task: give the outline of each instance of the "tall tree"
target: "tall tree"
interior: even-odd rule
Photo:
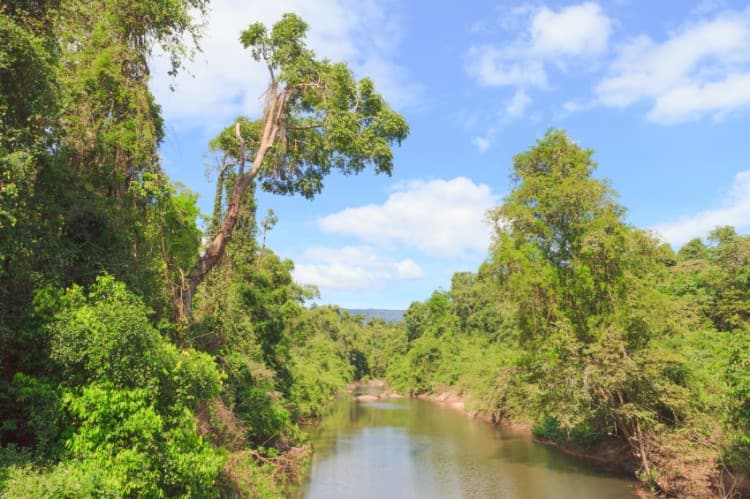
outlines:
[[[570,140],[563,130],[550,130],[533,148],[514,157],[514,172],[512,178],[516,185],[503,204],[490,214],[499,230],[494,248],[495,256],[510,284],[514,299],[520,303],[518,314],[522,330],[531,337],[558,331],[561,324],[572,330],[581,341],[589,339],[589,316],[612,311],[613,298],[621,294],[623,271],[620,257],[625,251],[626,228],[621,219],[624,209],[615,202],[613,193],[605,183],[591,176],[596,167],[592,157],[594,151],[581,148]]]
[[[322,190],[324,177],[335,169],[347,174],[358,173],[371,163],[377,173],[391,174],[393,163],[392,145],[405,139],[409,130],[404,118],[392,110],[381,96],[375,92],[373,83],[368,77],[357,81],[346,64],[317,58],[304,42],[308,25],[295,14],[286,14],[270,31],[260,23],[253,24],[241,34],[240,40],[244,47],[251,50],[252,58],[266,66],[269,78],[262,118],[256,121],[240,119],[216,140],[228,161],[222,163],[235,172],[236,177],[226,208],[208,246],[195,265],[187,274],[181,286],[181,295],[176,300],[180,317],[189,318],[194,291],[221,258],[238,222],[245,192],[255,180],[265,191],[282,194],[300,194],[310,199]]]
[[[678,334],[676,324],[685,327],[689,319],[676,320],[676,310],[658,290],[664,269],[656,240],[623,222],[623,212],[606,183],[591,177],[596,165],[592,158],[593,152],[577,146],[563,131],[551,130],[530,150],[514,157],[514,178],[517,186],[493,214],[499,230],[493,250],[493,263],[507,300],[514,304],[521,345],[525,350],[522,366],[538,385],[534,402],[540,411],[569,432],[588,434],[593,438],[612,429],[629,442],[640,459],[643,474],[649,481],[655,478],[651,449],[657,426],[670,427],[685,419],[691,409],[688,376],[670,376],[664,371],[687,372],[686,361],[659,342]]]

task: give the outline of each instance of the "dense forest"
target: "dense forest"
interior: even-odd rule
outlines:
[[[393,387],[411,393],[429,393],[452,387],[470,395],[471,409],[499,423],[531,422],[536,436],[571,451],[602,458],[637,473],[638,478],[660,492],[676,497],[733,496],[741,493],[739,475],[750,471],[750,237],[738,235],[732,227],[717,227],[705,242],[695,238],[676,252],[653,235],[624,223],[624,208],[618,205],[608,184],[591,177],[596,166],[592,151],[581,148],[560,131],[552,130],[527,151],[515,156],[512,176],[515,187],[500,206],[488,213],[496,232],[489,257],[475,273],[455,273],[449,291],[437,291],[425,302],[412,304],[405,316],[408,349],[390,356],[385,375]]]
[[[296,422],[317,414],[332,395],[365,369],[354,345],[390,329],[377,320],[364,328],[361,318],[330,307],[306,308],[302,304],[316,292],[296,284],[291,278],[292,262],[278,258],[257,236],[273,227],[273,214],[256,221],[255,189],[314,197],[330,170],[357,173],[372,164],[377,172],[389,173],[392,165],[391,145],[405,138],[409,127],[375,91],[371,80],[355,80],[347,66],[318,59],[303,43],[307,27],[296,15],[287,15],[270,30],[256,23],[237,37],[249,52],[246,64],[265,63],[271,75],[264,115],[256,120],[239,118],[209,144],[217,160],[215,211],[201,229],[195,194],[169,180],[161,167],[158,150],[165,133],[161,111],[149,89],[149,56],[156,47],[169,54],[176,74],[199,38],[205,0],[50,1],[12,0],[0,6],[0,497],[206,497],[283,496],[305,466],[305,439]]]
[[[499,423],[531,423],[536,437],[570,451],[607,457],[659,492],[674,496],[732,496],[750,468],[750,237],[718,226],[705,241],[694,239],[675,252],[654,235],[629,225],[610,185],[595,178],[594,153],[574,143],[563,131],[552,130],[513,161],[514,190],[487,217],[496,233],[488,256],[476,273],[455,273],[450,287],[410,306],[402,322],[389,323],[329,306],[308,306],[317,292],[292,280],[293,262],[279,258],[264,242],[276,216],[256,217],[255,190],[314,198],[328,173],[392,172],[394,146],[406,138],[409,126],[376,91],[370,79],[356,80],[346,65],[319,59],[305,44],[306,24],[290,13],[270,29],[255,23],[237,37],[248,52],[247,64],[263,64],[270,74],[263,116],[238,118],[207,145],[216,161],[214,213],[201,218],[194,193],[169,179],[160,165],[159,147],[165,135],[160,107],[149,90],[149,57],[156,48],[169,54],[175,75],[198,44],[206,0],[9,0],[0,5],[0,497],[232,497],[288,495],[303,472],[310,452],[298,423],[319,416],[334,395],[355,379],[385,378],[393,389],[414,395],[452,389],[468,396],[470,410]]]

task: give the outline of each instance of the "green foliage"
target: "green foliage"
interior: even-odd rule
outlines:
[[[541,421],[532,427],[532,431],[534,435],[541,439],[561,443],[571,443],[580,448],[587,448],[592,446],[602,436],[586,423],[582,423],[574,427],[568,432],[562,428],[559,421],[553,416],[546,415],[542,417]]]
[[[568,329],[581,340],[590,341],[589,321],[591,317],[612,312],[613,300],[624,293],[625,269],[620,257],[626,253],[627,229],[620,219],[624,211],[612,199],[612,193],[605,184],[590,177],[596,165],[592,159],[592,151],[582,149],[570,141],[563,131],[550,131],[531,150],[514,157],[514,179],[517,185],[502,205],[490,215],[500,229],[493,250],[494,261],[517,296],[518,318],[524,337],[531,340],[563,328]]]
[[[159,366],[159,347],[163,341],[148,319],[148,311],[141,300],[126,289],[125,285],[108,276],[99,278],[87,294],[78,285],[71,288],[62,298],[61,308],[49,328],[51,339],[51,358],[62,368],[65,378],[75,385],[87,382],[112,382],[117,388],[149,387],[148,382],[155,382]]]
[[[18,373],[14,379],[15,400],[29,411],[23,422],[34,435],[38,451],[48,451],[61,437],[65,444],[55,452],[65,460],[43,473],[20,468],[9,475],[7,494],[12,497],[29,493],[56,495],[70,486],[72,477],[81,483],[72,489],[79,495],[102,495],[116,497],[127,495],[169,496],[180,495],[213,495],[216,478],[223,462],[222,456],[198,435],[193,411],[197,406],[218,396],[222,386],[222,377],[210,356],[191,350],[180,350],[160,336],[148,319],[148,310],[140,299],[111,277],[103,276],[86,292],[76,285],[61,295],[56,307],[51,293],[39,297],[39,309],[53,309],[48,329],[51,339],[51,358],[61,370],[63,393],[43,380]]]
[[[291,372],[293,381],[290,392],[291,399],[295,401],[295,411],[301,417],[319,416],[328,401],[350,381],[363,378],[370,374],[367,358],[368,350],[368,339],[360,316],[353,316],[337,307],[317,307],[305,311],[289,326],[294,344],[291,353]]]
[[[31,454],[27,449],[19,448],[13,444],[4,447],[0,447],[0,491],[4,491],[6,487],[6,483],[12,473],[20,469],[29,469],[32,458]]]
[[[48,208],[51,203],[46,197],[45,183],[57,180],[49,171],[52,162],[49,149],[54,146],[55,122],[57,107],[57,83],[54,73],[57,52],[54,33],[48,20],[54,7],[45,3],[6,3],[0,9],[0,393],[7,391],[19,366],[35,369],[44,364],[45,342],[38,333],[37,325],[29,320],[28,313],[34,288],[44,284],[51,274],[58,277],[61,245],[57,237],[59,214]],[[0,405],[0,420],[14,417],[14,403],[2,401]],[[0,441],[4,440],[0,429]]]
[[[193,415],[187,411],[168,416],[159,413],[153,403],[153,398],[147,389],[122,390],[100,385],[88,385],[78,392],[69,392],[64,398],[64,405],[75,429],[66,442],[67,459],[43,474],[26,467],[12,469],[4,493],[7,497],[94,497],[148,496],[152,497],[195,496],[215,496],[214,483],[224,459],[197,435]]]
[[[550,130],[533,148],[514,157],[514,189],[489,216],[497,231],[489,258],[476,274],[456,273],[450,290],[437,292],[426,302],[413,304],[404,316],[408,345],[388,363],[386,377],[395,388],[414,393],[437,391],[447,384],[469,394],[468,407],[497,420],[537,420],[533,430],[539,437],[577,447],[596,447],[614,439],[630,445],[641,463],[640,475],[669,493],[687,496],[706,493],[705,470],[722,461],[722,449],[734,469],[748,469],[747,373],[748,278],[749,237],[739,236],[731,227],[714,230],[708,246],[698,239],[687,244],[677,254],[643,231],[628,226],[608,184],[591,177],[596,167],[592,152],[573,143],[563,131]]]
[[[384,379],[391,366],[401,358],[408,349],[408,337],[404,323],[387,323],[381,320],[372,319],[367,323],[363,333],[363,343],[361,349],[366,357],[367,374],[358,376]]]
[[[192,350],[180,350],[167,342],[153,326],[147,317],[149,312],[140,298],[129,292],[123,284],[108,276],[102,276],[86,293],[79,287],[70,288],[61,298],[61,307],[48,327],[51,338],[51,359],[59,365],[68,386],[79,386],[90,382],[111,384],[117,388],[146,388],[160,395],[162,402],[190,407],[217,396],[221,387],[221,377],[211,357]]]
[[[441,372],[441,367],[449,357],[446,350],[450,346],[444,342],[431,336],[426,336],[420,338],[412,343],[408,351],[401,361],[396,363],[389,369],[387,379],[390,385],[399,390],[415,393],[429,392],[441,385],[450,385],[453,379],[437,379],[436,373]]]
[[[10,10],[4,7],[0,13],[0,158],[4,161],[4,156],[12,151],[30,153],[44,144],[46,121],[55,110],[56,100],[55,78],[53,73],[55,54],[51,31],[46,24],[47,14],[44,7],[35,17],[20,10]],[[9,195],[13,183],[0,190],[5,195]]]
[[[241,210],[228,247],[224,247],[219,271],[199,290],[194,324],[176,323],[185,276],[198,259],[201,240],[195,194],[170,182],[161,168],[157,149],[165,134],[160,108],[149,89],[149,57],[156,47],[171,57],[171,75],[180,69],[198,36],[207,3],[203,0],[67,1],[59,2],[6,2],[0,9],[0,450],[0,496],[14,497],[214,496],[244,482],[256,485],[258,494],[279,495],[289,492],[276,464],[259,461],[303,440],[295,419],[320,412],[322,406],[355,375],[368,377],[377,342],[355,317],[337,316],[332,330],[317,330],[320,312],[306,312],[301,303],[315,293],[292,282],[292,264],[265,248],[265,234],[277,221],[272,212],[262,221],[263,245],[256,244],[254,185],[240,195]],[[402,117],[393,112],[368,80],[356,81],[345,65],[317,59],[304,45],[305,23],[290,14],[269,32],[257,29],[249,43],[266,45],[277,89],[284,93],[283,125],[266,157],[257,181],[267,190],[311,196],[322,189],[322,178],[335,169],[355,174],[371,163],[378,172],[391,173],[393,143],[404,139],[409,129]],[[220,134],[210,147],[226,154],[220,178],[211,235],[215,235],[243,174],[236,160],[241,153],[256,154],[263,122],[238,121],[248,147],[240,147],[233,129]],[[245,457],[246,474],[226,465],[224,446]],[[389,360],[381,355],[378,360],[382,373]],[[394,349],[404,348],[394,333]]]
[[[110,480],[105,471],[98,467],[101,463],[80,463],[72,461],[65,461],[51,469],[41,472],[29,465],[21,466],[14,466],[9,468],[9,477],[3,491],[4,497],[19,499],[33,497],[53,497],[70,498],[91,497],[114,498],[121,497],[122,492],[118,484]]]
[[[297,414],[304,417],[315,416],[320,416],[322,410],[334,395],[353,379],[352,368],[343,357],[339,346],[328,337],[322,334],[316,334],[301,345],[294,347],[292,351],[290,370],[294,381],[290,389],[290,399],[294,401]]]
[[[18,372],[13,378],[9,391],[16,404],[16,411],[13,418],[3,421],[3,431],[13,433],[19,442],[34,442],[37,452],[54,455],[61,451],[59,441],[61,433],[61,393],[53,379],[46,377],[34,377]]]
[[[211,495],[213,484],[224,459],[197,435],[194,418],[189,411],[184,410],[169,417],[160,415],[150,401],[151,396],[146,389],[116,390],[93,385],[84,388],[80,394],[66,397],[66,405],[77,425],[78,429],[68,441],[68,448],[75,458],[84,461],[91,460],[110,472],[108,479],[119,484],[121,495],[173,496],[178,495]]]
[[[680,249],[677,256],[682,260],[706,259],[709,254],[709,250],[700,238],[696,238],[684,244]]]
[[[399,143],[406,138],[409,130],[404,118],[390,109],[386,101],[375,91],[373,82],[367,78],[357,81],[346,64],[320,59],[306,45],[307,24],[294,14],[286,14],[269,30],[260,23],[253,24],[241,34],[240,41],[256,61],[261,61],[268,67],[271,77],[269,98],[276,99],[269,108],[282,117],[283,122],[267,153],[256,178],[263,190],[283,194],[299,193],[309,199],[322,191],[324,177],[336,168],[346,174],[360,173],[368,164],[373,164],[376,172],[390,174],[393,160],[392,143]],[[270,116],[264,116],[264,120],[256,122],[240,119],[238,123],[252,160],[265,140],[264,127]],[[211,145],[235,159],[240,151],[233,123]]]
[[[195,323],[189,332],[189,341],[214,355],[227,380],[220,396],[241,422],[243,437],[248,444],[258,445],[299,438],[285,395],[289,392],[290,339],[286,330],[287,322],[299,314],[304,291],[291,279],[291,262],[283,261],[269,251],[262,262],[258,262],[258,248],[255,238],[254,199],[249,195],[237,229],[227,249],[226,257],[201,289],[196,297],[197,310]]]
[[[158,263],[162,268],[166,283],[174,282],[177,278],[180,270],[188,268],[193,262],[200,248],[202,234],[196,224],[199,213],[197,205],[197,194],[192,192],[180,184],[166,185],[162,178],[149,175],[143,175],[148,180],[144,183],[142,191],[144,195],[150,192],[154,194],[156,202],[150,214],[154,221],[149,224],[149,229],[155,232],[149,238],[159,241],[162,258]]]
[[[231,498],[251,497],[256,498],[272,498],[291,497],[298,493],[297,485],[299,476],[288,477],[282,474],[272,460],[264,461],[259,460],[257,456],[250,452],[238,452],[230,456],[218,484],[220,489],[220,497]]]
[[[566,432],[562,429],[558,420],[554,417],[547,415],[545,415],[539,423],[532,428],[533,433],[540,438],[547,440],[557,441],[561,441],[565,440],[567,436]]]
[[[739,466],[745,469],[750,469],[750,332],[746,330],[741,330],[734,333],[727,377],[730,387],[731,404],[729,410],[729,416],[734,425],[735,430],[731,450],[736,456]]]
[[[195,409],[197,405],[211,400],[219,396],[226,376],[218,369],[212,357],[204,353],[189,349],[181,350],[171,344],[165,344],[158,377],[160,384],[160,405],[166,407]]]

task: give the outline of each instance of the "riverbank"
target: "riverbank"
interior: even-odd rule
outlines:
[[[583,450],[566,444],[539,438],[534,435],[531,422],[497,421],[492,415],[476,410],[469,409],[469,396],[447,387],[430,394],[405,395],[388,389],[386,382],[382,380],[367,380],[369,381],[352,383],[347,388],[354,400],[360,403],[368,403],[391,399],[414,398],[430,402],[452,411],[458,412],[467,417],[522,435],[528,436],[538,443],[554,448],[567,455],[581,459],[594,466],[635,478],[635,474],[638,468],[638,461],[629,446],[618,441],[607,442],[591,449]],[[636,492],[639,497],[655,497],[648,490],[645,484],[639,484]]]
[[[355,382],[347,386],[347,391],[351,393],[354,400],[361,403],[375,402],[381,400],[408,398],[414,398],[431,402],[450,410],[459,412],[470,418],[482,421],[486,423],[531,436],[538,442],[558,449],[566,454],[585,459],[597,465],[603,465],[610,464],[619,466],[625,464],[634,472],[637,467],[637,461],[633,455],[629,458],[632,462],[625,460],[617,455],[622,453],[622,449],[618,449],[612,446],[592,452],[585,452],[571,446],[567,446],[556,442],[535,437],[532,431],[532,424],[528,422],[497,421],[492,415],[468,408],[469,396],[449,388],[445,388],[435,393],[427,394],[407,395],[394,391],[389,390],[385,381],[381,380],[368,380],[361,382]],[[628,446],[627,451],[631,452]]]
[[[370,380],[351,384],[347,388],[356,402],[365,404],[389,399],[410,398],[424,400],[480,421],[525,435],[546,446],[554,448],[567,455],[581,459],[596,467],[601,468],[636,479],[641,462],[633,451],[632,447],[622,440],[614,439],[600,442],[591,448],[583,449],[565,442],[558,442],[537,437],[533,432],[531,422],[520,422],[498,421],[490,414],[475,410],[470,410],[469,395],[447,387],[430,394],[407,395],[389,390],[387,384],[382,380]],[[705,468],[699,478],[696,474],[701,470],[685,469],[671,471],[675,477],[682,477],[681,482],[670,483],[672,490],[690,490],[693,497],[750,497],[750,484],[747,478],[741,475],[732,475]],[[665,492],[654,493],[645,482],[639,482],[635,492],[640,497],[673,496]],[[676,467],[683,463],[678,459],[673,461]],[[684,482],[688,477],[693,485]],[[698,495],[693,494],[700,488]],[[696,490],[697,483],[702,484]],[[665,461],[664,466],[670,464]]]
[[[444,396],[440,403],[383,391],[372,402],[358,401],[353,398],[372,393],[378,386],[350,386],[353,393],[337,399],[327,410],[317,425],[307,430],[314,449],[312,468],[299,497],[318,499],[333,497],[412,497],[419,499],[437,497],[506,497],[516,499],[529,499],[539,497],[575,497],[579,499],[598,499],[602,497],[633,497],[633,481],[601,472],[576,459],[534,442],[528,435],[509,431],[469,417],[455,405],[451,408],[441,405],[452,401]]]
[[[607,442],[591,449],[583,450],[574,446],[537,437],[532,430],[532,424],[528,422],[497,421],[492,415],[467,408],[469,397],[465,394],[459,393],[450,389],[445,389],[434,394],[421,394],[414,397],[422,400],[426,400],[452,410],[460,412],[471,418],[515,432],[529,436],[535,441],[544,445],[555,448],[568,455],[585,460],[593,465],[634,477],[638,466],[638,461],[629,446],[620,442]]]

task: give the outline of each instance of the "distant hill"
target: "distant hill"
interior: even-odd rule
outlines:
[[[403,310],[375,309],[346,309],[350,314],[365,315],[367,321],[371,318],[380,318],[388,322],[395,322],[402,321],[405,311]]]

